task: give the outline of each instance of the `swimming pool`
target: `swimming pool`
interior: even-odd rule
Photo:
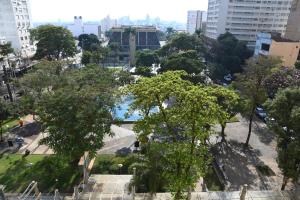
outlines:
[[[129,116],[126,116],[127,111],[128,112],[130,105],[133,101],[133,98],[129,96],[125,97],[122,97],[122,99],[120,103],[115,107],[114,113],[114,117],[119,120],[126,121],[136,121],[142,118],[142,117],[138,111],[137,111],[133,113]]]
[[[133,102],[133,97],[128,96],[120,98],[122,99],[120,103],[116,105],[114,112],[114,118],[122,121],[129,122],[133,121],[132,122],[140,120],[143,117],[139,111],[136,111],[131,114],[132,115],[126,116],[126,114],[128,111],[132,102]],[[157,112],[158,109],[152,109],[150,112],[150,113]]]

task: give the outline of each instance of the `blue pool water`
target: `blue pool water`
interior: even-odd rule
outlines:
[[[136,121],[142,118],[138,111],[137,111],[133,113],[129,116],[126,116],[127,111],[128,112],[130,105],[133,101],[134,100],[130,97],[123,97],[122,100],[122,102],[116,106],[114,115],[116,116],[114,117],[120,120],[127,121]]]
[[[116,107],[114,111],[114,117],[119,120],[130,122],[131,121],[137,121],[141,119],[142,119],[142,115],[137,111],[133,112],[131,115],[127,116],[126,115],[127,111],[128,112],[130,105],[133,101],[133,98],[129,96],[125,97],[123,97],[121,103],[119,103]],[[152,109],[150,112],[150,113],[157,112],[158,109]]]

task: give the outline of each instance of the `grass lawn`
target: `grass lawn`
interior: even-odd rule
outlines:
[[[9,155],[5,155],[0,158],[0,183],[6,186],[5,192],[23,192],[30,182],[34,180],[38,182],[38,188],[43,192],[53,192],[57,188],[61,192],[72,192],[73,186],[79,182],[81,175],[81,170],[77,167],[72,167],[65,161],[54,156],[34,155],[30,155],[25,158],[22,158],[22,155],[11,154]]]
[[[10,118],[12,119],[5,120],[2,126],[3,133],[7,132],[9,129],[13,128],[18,125],[19,119],[14,118]]]

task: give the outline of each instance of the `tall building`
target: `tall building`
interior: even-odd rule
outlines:
[[[30,39],[30,34],[29,30],[32,28],[32,24],[30,8],[29,0],[0,0],[0,37],[5,38],[6,41],[11,43],[16,53],[20,53],[24,57],[32,56],[35,52],[35,48]]]
[[[67,29],[71,31],[73,35],[73,36],[77,37],[82,34],[94,34],[98,36],[100,38],[101,35],[98,33],[101,32],[101,27],[99,24],[95,23],[84,23],[83,20],[82,16],[74,16],[74,23],[72,24],[67,25]]]
[[[190,10],[192,11],[188,11],[187,18],[187,32],[191,34],[194,34],[196,30],[205,28],[204,27],[204,23],[206,20],[206,12],[198,10]]]
[[[206,36],[216,39],[219,35],[224,33],[228,31],[234,35],[240,40],[247,41],[250,47],[255,47],[256,36],[258,32],[276,32],[284,34],[286,27],[290,10],[293,0],[209,0],[208,5],[208,14],[206,28]]]
[[[297,41],[300,41],[300,0],[294,0],[291,9],[291,13],[290,13],[287,25],[286,33],[285,34],[285,38]]]

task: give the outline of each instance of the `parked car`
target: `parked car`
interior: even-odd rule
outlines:
[[[267,114],[265,110],[261,107],[256,107],[255,114],[256,112],[256,116],[265,122],[266,122]]]
[[[229,81],[227,82],[231,82],[233,78],[231,74],[228,74],[224,76],[224,80]]]

